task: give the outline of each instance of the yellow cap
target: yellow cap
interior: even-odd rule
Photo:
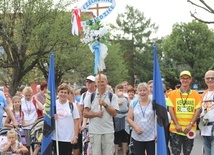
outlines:
[[[184,75],[186,75],[190,77],[191,77],[191,73],[188,71],[183,71],[180,73],[180,77]]]

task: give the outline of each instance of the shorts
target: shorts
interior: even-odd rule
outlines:
[[[127,143],[128,143],[129,139],[129,136],[125,130],[123,128],[123,130],[115,132],[114,135],[115,139],[114,140],[114,144]]]
[[[59,155],[71,155],[72,149],[73,149],[73,145],[69,142],[65,142],[59,141],[58,142]],[[54,154],[56,154],[57,150],[56,141],[55,140],[51,141],[53,142],[52,148],[53,147]]]
[[[112,133],[107,133],[105,134],[89,134],[90,140],[90,144],[88,145],[91,145],[91,154],[94,155],[113,155],[114,153],[114,144],[113,142],[114,138],[114,134]]]
[[[175,133],[170,133],[170,143],[172,154],[181,154],[181,150],[183,146],[183,154],[188,155],[190,155],[191,152],[193,147],[194,139],[190,139],[186,136],[179,135]]]
[[[73,149],[75,150],[79,149],[79,146],[78,142],[74,144],[73,145]]]
[[[73,144],[73,148],[74,150],[79,149],[81,153],[82,149],[82,134],[79,133],[78,135],[78,139],[76,144]]]

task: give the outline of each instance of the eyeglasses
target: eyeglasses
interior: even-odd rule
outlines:
[[[209,80],[214,80],[214,77],[207,77],[204,79]]]

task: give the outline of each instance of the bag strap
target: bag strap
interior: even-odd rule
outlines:
[[[112,101],[113,93],[109,92],[108,93],[107,91],[110,102]],[[91,95],[91,103],[92,103],[95,97],[95,93],[97,92],[93,92]]]
[[[73,111],[73,103],[71,102],[69,102],[69,107],[72,114]]]
[[[138,102],[138,100],[134,100],[133,104],[132,105],[133,110],[136,106]]]

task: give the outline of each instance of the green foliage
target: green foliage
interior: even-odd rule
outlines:
[[[14,95],[18,86],[19,86],[25,76],[27,80],[27,75],[30,71],[36,67],[39,62],[40,58],[45,57],[53,50],[55,46],[59,44],[62,39],[61,34],[63,37],[61,29],[65,26],[60,22],[64,21],[59,18],[60,11],[65,9],[66,5],[57,4],[53,4],[53,1],[49,0],[36,0],[32,1],[16,0],[10,0],[6,1],[1,1],[0,10],[2,10],[2,13],[0,17],[0,21],[1,25],[0,30],[0,36],[1,38],[0,45],[4,47],[6,60],[1,57],[0,66],[6,68],[11,71],[9,84],[10,90],[11,95]],[[28,80],[33,82],[33,79]],[[33,76],[29,76],[30,78]]]
[[[123,81],[128,78],[128,71],[123,58],[123,52],[122,54],[120,44],[118,44],[114,42],[112,42],[112,46],[109,47],[108,54],[105,60],[106,64],[106,70],[104,72],[108,77],[108,82],[112,87],[116,87],[115,86]]]
[[[170,76],[174,74],[177,78],[178,76],[180,71],[185,70],[187,70],[186,69],[191,71],[194,79],[193,82],[196,80],[200,82],[203,86],[203,82],[202,77],[204,77],[205,72],[211,68],[213,64],[214,51],[213,53],[212,50],[214,47],[214,34],[212,30],[209,30],[208,26],[202,23],[196,22],[197,21],[193,21],[189,23],[174,24],[172,32],[163,42],[163,46],[162,44],[164,54],[167,59],[166,61],[170,62],[171,66],[171,68],[170,66],[172,72]],[[170,78],[167,80],[174,81],[172,80],[174,79]]]
[[[87,24],[89,26],[91,30],[98,30],[104,26],[102,25],[100,20],[98,19],[94,19],[96,20],[89,20],[86,22],[86,26]]]
[[[50,52],[55,52],[55,69],[57,85],[62,81],[67,81],[71,83],[84,83],[85,77],[93,73],[94,61],[94,57],[89,48],[80,43],[80,36],[71,36],[71,26],[70,22],[71,16],[70,12],[64,11],[67,4],[61,2],[54,5],[52,0],[36,0],[32,1],[16,0],[11,0],[7,1],[2,1],[0,7],[2,14],[0,18],[1,25],[0,30],[0,34],[1,40],[0,45],[4,47],[5,53],[1,58],[0,67],[6,68],[9,79],[10,94],[14,95],[18,86],[21,84],[29,84],[34,81],[39,82],[45,78],[47,81]],[[107,69],[103,72],[108,75],[108,79],[111,85],[114,86],[124,80],[128,79],[128,70],[125,62],[129,59],[124,60],[123,58],[125,55],[121,50],[121,46],[113,42],[112,46],[109,47],[108,54],[105,61]],[[139,42],[137,48],[130,48],[140,53],[147,43],[144,46],[140,47],[140,36],[136,35],[142,31],[138,30],[135,34],[135,43]],[[107,33],[98,41],[105,42],[109,45],[109,41],[110,33]],[[91,27],[94,29],[102,28],[101,24],[98,21],[97,26]],[[138,47],[141,50],[137,50]]]
[[[152,79],[152,48],[151,48],[154,41],[154,40],[150,38],[152,33],[155,33],[158,28],[155,24],[151,23],[151,20],[145,18],[143,13],[139,10],[135,9],[131,6],[126,6],[126,11],[123,13],[118,15],[117,20],[116,18],[117,26],[115,26],[120,33],[119,33],[115,35],[115,39],[121,44],[122,48],[123,56],[127,66],[129,75],[129,79],[125,79],[123,80],[128,80],[132,85],[134,81],[134,74],[137,74],[141,82],[143,81],[147,82],[148,80]]]

